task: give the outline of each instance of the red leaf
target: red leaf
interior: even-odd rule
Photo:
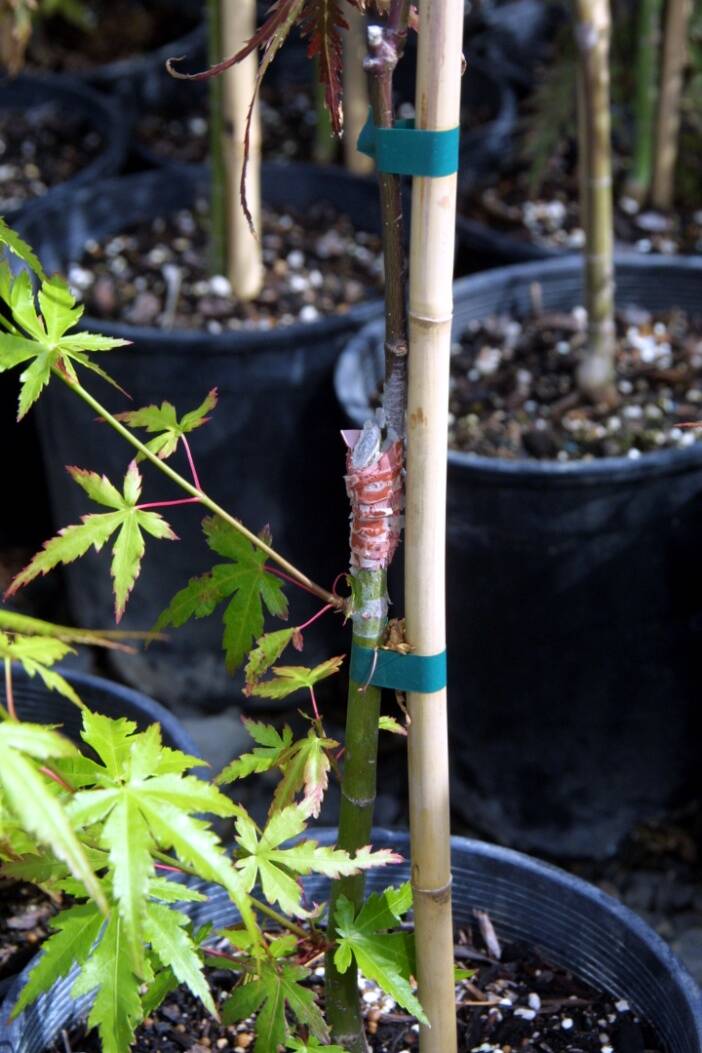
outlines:
[[[332,129],[336,135],[340,135],[343,128],[342,93],[342,74],[343,48],[341,32],[348,29],[348,24],[342,14],[340,0],[308,0],[303,12],[300,23],[301,34],[309,40],[308,57],[318,59],[319,80],[325,87],[325,101],[331,117]]]

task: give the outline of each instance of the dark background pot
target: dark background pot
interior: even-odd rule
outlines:
[[[167,59],[179,56],[204,56],[206,31],[203,19],[204,6],[200,0],[178,0],[178,12],[193,27],[185,33],[153,50],[79,70],[67,76],[73,76],[101,90],[115,95],[130,103],[146,103],[156,99]],[[145,6],[173,11],[171,0],[144,0]]]
[[[344,452],[332,379],[334,362],[345,339],[381,309],[377,299],[315,323],[218,335],[193,331],[166,331],[83,319],[88,329],[133,340],[133,347],[111,353],[104,365],[140,406],[168,399],[182,412],[194,407],[213,386],[219,389],[220,401],[210,423],[193,436],[192,445],[205,491],[256,531],[270,523],[276,547],[326,587],[347,564],[347,508],[343,482]],[[100,238],[134,222],[188,207],[207,192],[207,172],[181,169],[141,174],[104,184],[73,197],[63,207],[34,216],[21,229],[49,270],[63,271],[81,255],[86,238]],[[130,458],[130,448],[107,428],[94,423],[94,414],[59,385],[53,385],[36,407],[56,527],[74,522],[88,509],[79,489],[66,478],[64,465],[75,463],[120,479]],[[124,660],[115,654],[111,659],[122,675],[164,701],[217,706],[231,699],[234,685],[225,672],[220,645],[222,630],[220,613],[176,632],[173,646],[153,645],[144,654]],[[219,561],[202,540],[200,509],[186,508],[165,510],[182,542],[152,544],[123,622],[126,628],[148,628],[187,579]],[[350,216],[360,230],[380,230],[377,186],[336,169],[272,165],[264,167],[264,197],[271,205],[301,210],[324,198]],[[66,569],[71,607],[83,625],[110,625],[112,606],[107,560],[90,556]],[[343,651],[341,620],[329,616],[306,638],[305,660]],[[181,496],[155,469],[145,465],[147,501]],[[299,625],[319,603],[295,588],[293,616]],[[127,408],[123,397],[101,384],[105,405],[118,410]],[[177,457],[175,464],[187,473],[187,465]],[[177,653],[178,673],[174,675],[172,660]]]
[[[0,108],[26,111],[52,103],[67,113],[84,115],[105,139],[101,153],[67,182],[52,188],[40,199],[28,203],[20,209],[4,213],[4,218],[12,225],[22,221],[33,209],[62,198],[65,193],[119,172],[125,159],[131,124],[131,112],[128,106],[120,108],[113,102],[78,82],[59,76],[22,75],[13,79],[3,78],[0,82]],[[19,433],[14,423],[17,412],[18,385],[16,375],[0,374],[0,443],[5,451],[12,450],[13,454],[4,458],[4,492],[18,495],[11,516],[0,516],[0,544],[31,544],[39,540],[49,521],[42,465],[34,420],[31,416],[23,422]],[[29,478],[33,479],[33,486],[26,485]]]
[[[155,722],[161,725],[164,745],[183,751],[189,755],[198,756],[199,752],[186,731],[174,715],[147,695],[104,678],[63,668],[58,666],[58,670],[74,688],[83,702],[93,711],[115,719],[123,717],[135,722],[141,731]],[[20,666],[13,666],[13,695],[18,716],[22,721],[54,725],[68,738],[80,745],[82,741],[80,734],[82,719],[80,708],[56,692],[46,688],[39,676],[29,677]],[[4,677],[0,685],[0,702],[6,706]]]
[[[467,821],[510,845],[555,855],[607,856],[636,822],[695,797],[700,792],[698,673],[702,598],[702,565],[698,556],[702,526],[702,444],[690,448],[594,462],[566,463],[494,460],[450,451],[448,463],[448,653],[455,806]],[[579,258],[501,269],[457,283],[455,333],[472,320],[496,313],[529,314],[532,283],[540,284],[545,309],[567,309],[582,301]],[[702,261],[622,258],[617,266],[617,301],[657,310],[676,305],[699,314]],[[361,422],[379,374],[382,325],[370,326],[356,336],[340,359],[336,376],[337,394],[352,421]]]
[[[2,217],[12,225],[27,212],[41,202],[43,204],[66,192],[116,174],[121,170],[127,150],[131,126],[131,112],[129,107],[121,106],[77,81],[57,75],[27,75],[0,79],[0,110],[19,110],[25,112],[51,105],[71,116],[77,115],[85,118],[103,138],[103,146],[98,156],[67,181],[49,189],[43,197],[30,202],[18,209],[4,212]]]
[[[637,916],[591,885],[560,870],[506,849],[460,838],[452,838],[454,917],[456,926],[472,927],[474,907],[488,912],[500,939],[521,941],[539,948],[547,959],[617,997],[626,999],[656,1030],[666,1045],[667,1053],[702,1053],[702,993],[663,941]],[[72,1002],[69,995],[76,973],[59,982],[13,1023],[7,1018],[28,973],[24,971],[8,994],[0,1013],[0,1049],[4,1044],[15,1053],[42,1053],[64,1029],[68,1029],[87,1012],[91,997]],[[206,904],[182,904],[197,926],[212,921],[216,927],[233,925],[237,915],[223,890],[195,882],[196,887],[207,888],[211,896]],[[377,891],[409,879],[409,863],[369,872],[366,877],[366,889]],[[391,847],[409,856],[407,833],[375,830],[371,839],[375,848]],[[329,881],[315,877],[303,880],[310,900],[319,901],[328,898]],[[313,833],[323,843],[335,843],[335,831],[321,830]]]

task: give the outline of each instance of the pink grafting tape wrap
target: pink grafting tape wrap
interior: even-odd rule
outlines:
[[[397,548],[401,533],[403,445],[401,440],[396,440],[367,467],[356,467],[353,463],[353,450],[362,434],[362,431],[348,430],[341,433],[348,447],[345,480],[347,493],[351,504],[351,565],[365,569],[382,569],[389,565]]]

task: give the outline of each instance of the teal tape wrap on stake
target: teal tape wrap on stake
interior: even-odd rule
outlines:
[[[403,654],[397,651],[369,648],[353,644],[351,653],[350,676],[353,682],[404,691],[431,694],[446,687],[447,679],[446,652],[428,656],[413,654]]]
[[[358,138],[357,149],[375,160],[377,171],[393,174],[427,177],[442,177],[457,173],[459,166],[459,148],[460,128],[441,131],[416,129],[413,119],[399,120],[393,128],[379,128],[373,123],[372,112]]]

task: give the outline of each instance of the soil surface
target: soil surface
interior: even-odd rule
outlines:
[[[204,163],[209,157],[209,132],[207,96],[192,85],[178,83],[177,90],[171,89],[169,102],[143,114],[137,122],[135,135],[140,148],[159,161],[186,163]],[[288,84],[283,91],[275,85],[268,85],[264,79],[260,94],[260,108],[264,154],[267,160],[287,160],[308,161],[312,159],[316,128],[316,114],[312,98],[311,84]],[[331,159],[336,154],[338,145],[330,140]]]
[[[26,110],[10,109],[0,110],[0,213],[11,211],[44,194],[48,189],[68,180],[93,161],[103,148],[103,138],[90,120],[51,103]]]
[[[520,241],[529,242],[548,249],[574,251],[583,247],[584,233],[581,227],[575,155],[568,153],[552,160],[547,170],[542,186],[537,190],[530,186],[530,173],[526,167],[519,167],[500,176],[487,187],[477,188],[461,195],[458,202],[460,212]],[[632,198],[619,191],[614,198],[614,231],[616,243],[623,248],[649,254],[702,253],[702,210],[685,208],[671,215],[640,205]]]
[[[54,906],[49,898],[32,885],[7,879],[0,879],[0,981],[21,971],[37,951],[39,944],[47,937],[50,920],[55,912]]]
[[[181,5],[135,0],[93,0],[81,6],[85,14],[85,26],[78,25],[58,16],[40,20],[35,28],[28,50],[28,66],[46,71],[85,72],[95,67],[149,52],[179,38],[194,28],[197,18],[193,8],[182,10]]]
[[[129,324],[185,329],[205,329],[212,333],[245,328],[262,328],[317,320],[324,315],[341,314],[368,297],[379,295],[382,288],[382,263],[379,237],[355,231],[349,219],[320,201],[304,213],[264,211],[261,235],[266,276],[262,293],[253,301],[245,304],[232,299],[230,282],[223,276],[210,277],[207,266],[206,205],[202,201],[195,210],[183,210],[170,218],[141,224],[100,244],[89,242],[80,264],[69,269],[69,281],[86,304],[89,313],[103,319],[118,319]]]
[[[460,1053],[642,1053],[665,1053],[665,1048],[645,1023],[641,1022],[626,1001],[597,992],[562,969],[552,967],[532,951],[517,945],[501,948],[502,961],[490,958],[484,950],[473,947],[470,935],[461,932],[456,961],[462,968],[476,969],[473,977],[457,984],[457,1014]],[[135,1053],[206,1053],[207,1049],[242,1053],[255,1043],[254,1018],[225,1028],[211,1019],[187,990],[180,988],[137,1030]],[[376,1053],[396,1053],[418,1049],[419,1025],[374,984],[362,979],[359,984],[370,1048]],[[82,1027],[72,1030],[50,1053],[66,1053],[66,1049],[79,1049],[88,1053],[100,1053],[96,1036]],[[209,976],[218,1006],[226,999],[236,978],[233,973],[210,970]],[[319,966],[309,980],[323,999],[323,970]]]
[[[450,445],[457,450],[504,459],[530,458],[565,461],[616,456],[635,458],[649,451],[688,446],[702,437],[702,433],[680,426],[702,419],[702,321],[677,310],[653,316],[645,311],[631,308],[617,314],[616,384],[609,399],[594,403],[579,393],[575,376],[584,352],[586,338],[584,309],[580,306],[569,313],[538,313],[521,322],[502,315],[469,325],[453,349],[450,406]]]

